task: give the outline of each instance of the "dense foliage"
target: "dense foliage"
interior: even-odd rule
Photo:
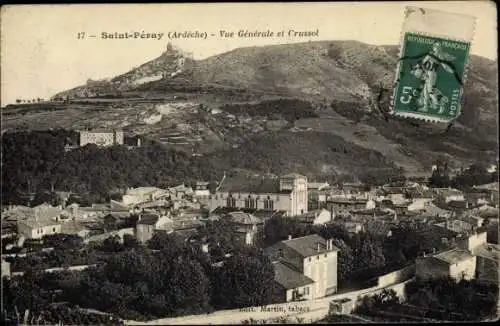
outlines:
[[[486,184],[498,181],[498,173],[494,172],[488,172],[486,166],[479,164],[473,164],[456,175],[451,178],[447,163],[439,161],[436,164],[436,168],[429,179],[429,182],[432,186],[440,188],[452,187],[464,190],[472,188],[474,186]]]
[[[2,179],[2,203],[26,204],[30,194],[32,204],[46,201],[57,204],[58,198],[46,192],[52,190],[69,191],[78,195],[78,200],[84,204],[107,201],[112,195],[129,187],[148,186],[168,187],[182,183],[190,183],[198,180],[219,181],[224,171],[240,168],[274,173],[279,175],[290,172],[296,172],[321,177],[335,175],[335,167],[345,167],[370,182],[384,183],[401,173],[380,154],[345,142],[342,138],[326,133],[308,132],[308,138],[292,132],[284,132],[264,134],[248,139],[238,149],[224,150],[201,157],[189,155],[156,142],[144,142],[142,147],[129,149],[125,146],[116,146],[101,148],[91,144],[68,152],[64,150],[65,143],[74,141],[76,134],[64,130],[40,131],[5,133],[2,138]]]
[[[190,244],[180,237],[163,233],[157,233],[148,244],[149,248],[138,244],[132,239],[127,239],[128,244],[121,244],[121,248],[112,238],[105,244],[89,247],[81,254],[99,256],[98,266],[79,272],[66,272],[43,274],[34,270],[28,266],[24,266],[26,273],[21,277],[15,277],[7,286],[4,296],[7,311],[15,315],[15,310],[22,311],[29,308],[36,316],[47,310],[51,302],[67,302],[72,306],[77,306],[96,309],[128,319],[145,319],[202,313],[222,308],[235,308],[250,305],[259,305],[271,302],[272,288],[274,273],[271,263],[257,248],[237,248],[231,257],[212,259],[201,251],[199,247]],[[66,251],[66,254],[79,254],[73,251]]]
[[[222,175],[222,169],[198,157],[192,157],[187,154],[170,149],[159,143],[147,142],[140,148],[128,149],[124,146],[115,146],[107,148],[100,148],[95,145],[88,145],[68,152],[64,152],[64,146],[71,133],[64,130],[42,131],[7,133],[2,136],[2,179],[2,202],[27,204],[22,194],[37,193],[54,188],[58,190],[70,191],[82,195],[86,195],[91,202],[106,201],[112,191],[129,187],[150,186],[167,187],[186,182],[191,182],[199,179],[214,180]]]
[[[312,104],[309,102],[296,99],[281,99],[277,100],[273,100],[260,102],[256,104],[228,104],[221,107],[222,110],[237,115],[247,115],[252,117],[257,116],[264,116],[273,120],[282,118],[291,122],[292,122],[301,118],[307,118],[318,117]]]

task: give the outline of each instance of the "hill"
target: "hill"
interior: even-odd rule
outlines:
[[[430,166],[438,159],[449,160],[452,167],[457,168],[479,161],[491,162],[498,158],[497,63],[487,59],[472,55],[463,98],[463,113],[450,129],[443,125],[385,117],[383,113],[387,108],[397,62],[398,46],[374,46],[355,41],[323,41],[303,43],[241,48],[201,60],[193,60],[181,50],[170,45],[161,56],[110,80],[90,81],[85,85],[56,94],[51,102],[36,108],[26,105],[6,107],[2,110],[4,116],[3,131],[16,129],[81,128],[90,127],[123,128],[127,133],[140,134],[159,140],[172,147],[192,154],[215,155],[237,151],[254,140],[270,136],[271,142],[260,141],[260,147],[248,146],[248,155],[261,156],[263,152],[276,150],[270,146],[288,148],[278,153],[293,166],[301,156],[315,157],[322,156],[313,168],[309,162],[303,166],[315,171],[322,171],[322,165],[331,165],[328,169],[359,174],[362,168],[350,163],[357,158],[333,159],[327,154],[331,147],[324,142],[323,135],[330,133],[332,142],[343,143],[362,148],[375,156],[382,155],[387,162],[403,169],[409,174],[428,174]],[[367,169],[388,169],[385,163],[370,161],[361,154],[359,164]],[[293,133],[297,145],[305,141],[308,145],[300,148],[286,144],[288,137],[273,137],[277,131],[281,135]],[[237,162],[233,156],[232,166],[247,166],[249,161]],[[311,103],[294,105],[291,111],[287,104],[297,100]],[[260,171],[262,166],[256,163],[250,167]]]

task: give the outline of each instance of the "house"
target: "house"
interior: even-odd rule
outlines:
[[[251,214],[240,211],[237,211],[228,213],[228,218],[231,223],[234,227],[236,233],[236,237],[242,244],[249,245],[253,245],[255,241],[255,236],[262,227],[264,223],[263,220]]]
[[[364,230],[364,226],[362,223],[356,222],[346,222],[345,225],[346,230],[350,233],[352,234],[356,234]]]
[[[416,273],[417,277],[426,278],[450,277],[458,281],[462,279],[470,280],[475,278],[476,272],[476,256],[472,255],[469,251],[455,248],[450,250],[422,257],[418,257],[416,260]]]
[[[341,188],[345,194],[356,194],[358,195],[363,194],[367,191],[367,186],[365,184],[357,182],[346,182],[342,183]]]
[[[194,194],[195,197],[206,197],[210,196],[210,192],[208,188],[209,183],[207,182],[202,182],[198,181],[195,185]]]
[[[296,219],[301,222],[306,224],[321,225],[328,223],[334,220],[335,215],[331,212],[325,209],[317,209],[319,210],[310,211],[304,214],[297,216]]]
[[[369,205],[369,201],[365,199],[347,199],[333,198],[327,201],[327,209],[335,214],[342,215],[349,215],[353,211],[367,209]]]
[[[468,209],[469,209],[469,203],[466,201],[458,201],[452,200],[443,205],[443,208],[445,208],[453,212],[458,213],[462,213]]]
[[[487,243],[487,230],[484,228],[477,228],[463,234],[463,236],[457,240],[457,244],[458,248],[465,250],[472,251],[477,248]]]
[[[2,279],[5,277],[10,278],[11,276],[11,268],[10,263],[6,261],[2,258],[1,265],[1,275]]]
[[[143,203],[155,201],[169,197],[169,191],[155,187],[139,187],[137,188],[129,188],[126,192],[122,197],[122,205],[131,206]]]
[[[438,200],[442,202],[447,203],[451,201],[463,201],[466,199],[465,198],[464,194],[460,191],[456,189],[448,188],[437,188],[436,190],[438,198]]]
[[[406,196],[402,193],[391,193],[386,196],[386,197],[396,205],[401,204],[403,204],[407,202]]]
[[[417,188],[413,189],[406,189],[406,195],[411,201],[408,206],[408,210],[413,211],[417,211],[422,210],[434,200],[434,194],[431,190],[427,189],[422,189]]]
[[[61,233],[65,234],[69,234],[76,235],[82,238],[86,238],[90,233],[90,229],[80,222],[72,220],[61,224]]]
[[[331,193],[329,190],[325,189],[320,190],[314,189],[308,189],[308,209],[310,210],[314,210],[318,209],[323,208],[326,206],[326,202]]]
[[[474,190],[475,189],[487,192],[490,194],[490,203],[496,207],[498,207],[499,199],[499,181],[491,183],[477,186],[474,186]]]
[[[288,216],[295,216],[308,212],[308,201],[307,178],[301,175],[292,173],[278,178],[254,178],[242,177],[225,179],[220,185],[215,194],[210,194],[209,201],[210,212],[219,207],[226,207],[242,209],[250,209],[274,211],[286,211]]]
[[[140,243],[144,243],[152,238],[156,230],[166,229],[170,223],[172,223],[171,219],[165,215],[161,216],[157,214],[149,213],[140,215],[136,225],[136,230],[135,235],[137,239]]]
[[[285,240],[265,249],[263,253],[269,257],[275,267],[275,293],[285,302],[303,299],[309,300],[325,296],[337,292],[337,256],[339,249],[333,245],[333,239],[326,240],[317,234],[314,234],[298,238]]]
[[[469,223],[475,227],[479,227],[483,226],[484,222],[484,218],[481,217],[476,215],[466,215],[459,218]]]
[[[31,215],[17,221],[18,234],[22,235],[28,239],[37,239],[41,238],[45,235],[49,235],[59,233],[61,233],[62,214],[63,210],[59,207],[54,207],[43,204],[33,208]]]
[[[432,217],[438,217],[447,218],[451,217],[452,213],[450,210],[444,209],[430,203],[425,205],[423,210],[422,213],[427,216]]]
[[[480,245],[475,247],[472,252],[477,258],[477,267],[476,265],[477,278],[480,280],[486,281],[490,283],[499,284],[499,274],[500,252],[500,246],[497,244],[488,243],[484,243]]]
[[[470,223],[469,222],[457,219],[451,219],[444,222],[444,227],[454,232],[459,233],[467,233],[473,230],[475,226]]]
[[[37,239],[41,238],[45,235],[49,235],[54,234],[61,233],[61,223],[57,221],[50,219],[39,219],[35,218],[33,219],[23,220],[18,222],[18,233],[26,238],[33,239]]]
[[[185,185],[185,184],[181,184],[179,185],[174,187],[170,187],[168,190],[172,199],[176,199],[180,200],[184,198],[186,196],[191,196],[195,193],[194,192],[192,188]]]

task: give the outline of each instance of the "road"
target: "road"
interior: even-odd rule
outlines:
[[[270,320],[284,317],[288,319],[292,322],[299,318],[304,323],[309,323],[320,319],[327,315],[329,309],[329,305],[332,300],[347,298],[357,302],[358,297],[391,288],[395,289],[399,294],[406,284],[414,279],[413,278],[404,282],[383,287],[374,287],[346,293],[337,294],[330,296],[313,300],[298,302],[292,302],[280,304],[274,304],[261,307],[252,307],[248,308],[217,311],[211,314],[186,316],[174,318],[166,318],[144,322],[125,320],[125,325],[167,325],[210,324],[240,324],[246,320]]]

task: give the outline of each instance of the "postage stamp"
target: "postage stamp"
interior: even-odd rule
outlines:
[[[458,117],[460,110],[460,99],[462,90],[464,70],[469,55],[470,43],[456,41],[410,33],[405,34],[403,48],[403,55],[400,59],[399,79],[395,96],[395,111],[399,113],[405,112],[414,113],[442,120],[450,120]]]
[[[449,122],[458,117],[461,111],[461,100],[464,82],[466,75],[474,26],[474,20],[465,21],[472,33],[466,29],[466,33],[460,33],[460,35],[449,29],[450,24],[446,24],[446,18],[451,22],[463,20],[463,15],[450,20],[450,14],[423,9],[407,8],[407,17],[413,18],[412,24],[405,24],[402,36],[399,61],[395,79],[392,110],[394,115],[440,122]],[[439,22],[444,22],[448,28],[443,29],[439,28]]]

